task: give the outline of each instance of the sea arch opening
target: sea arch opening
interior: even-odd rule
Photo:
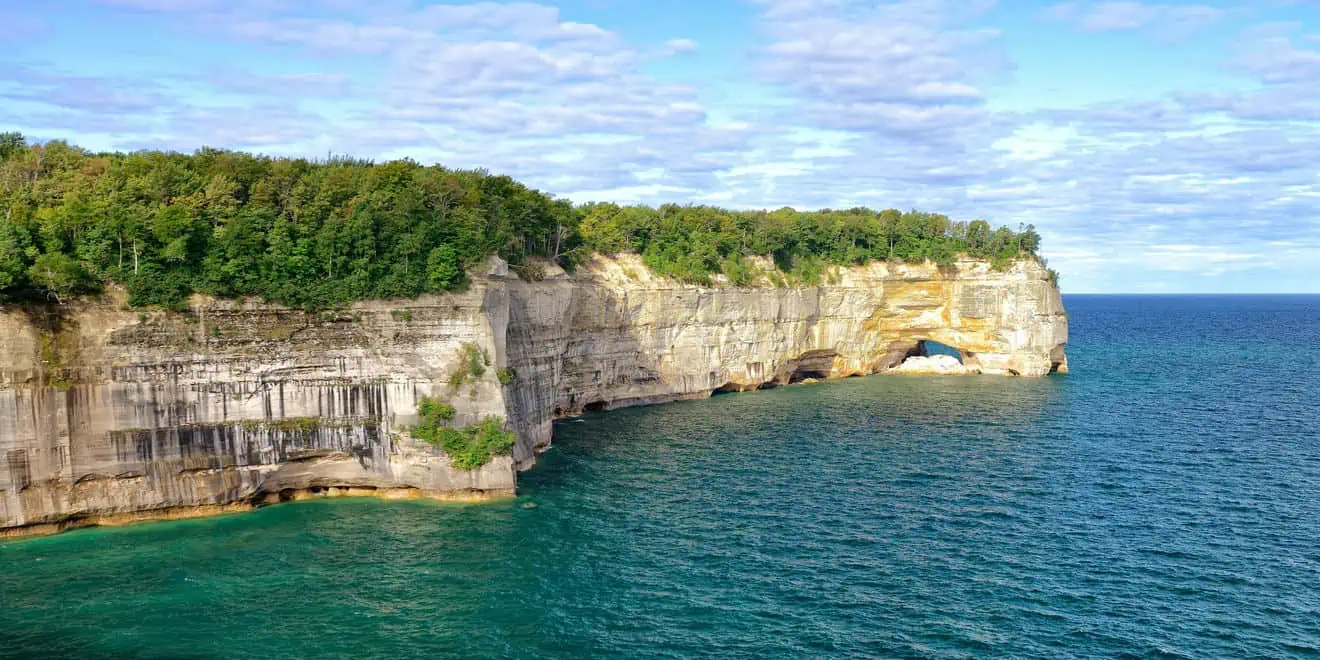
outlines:
[[[962,351],[953,346],[933,340],[923,339],[918,341],[916,347],[912,350],[916,353],[910,353],[909,357],[930,357],[947,356],[952,357],[957,360],[959,364],[966,364],[966,360]]]
[[[971,373],[980,373],[979,364],[974,353],[960,349],[953,345],[926,338],[919,338],[907,350],[899,364],[895,365],[895,371],[906,373],[933,374],[944,374],[953,375]]]

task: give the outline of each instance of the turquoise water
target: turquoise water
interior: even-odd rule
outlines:
[[[1178,298],[1070,297],[1072,375],[1047,379],[874,377],[593,415],[558,426],[556,446],[523,481],[523,496],[511,503],[469,506],[346,500],[283,505],[237,516],[73,533],[0,545],[0,657],[631,657],[1315,657],[1320,654],[1320,446],[1317,442],[1320,360],[1320,297]]]

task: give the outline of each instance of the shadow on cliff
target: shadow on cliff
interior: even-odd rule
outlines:
[[[630,404],[663,394],[662,382],[661,373],[643,363],[656,361],[643,359],[643,344],[634,333],[634,315],[626,292],[568,279],[541,283],[509,283],[509,321],[505,339],[509,364],[517,371],[517,380],[509,389],[508,405],[510,416],[519,420],[521,427],[534,434],[533,444],[543,446],[550,441],[551,422],[558,419]]]
[[[78,378],[77,370],[72,367],[78,364],[78,326],[67,306],[56,304],[42,304],[32,303],[12,306],[36,332],[36,354],[34,358],[36,371],[31,375],[36,385],[56,387],[67,390]]]

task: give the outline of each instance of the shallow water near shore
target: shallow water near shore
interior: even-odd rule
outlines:
[[[557,425],[555,446],[523,480],[517,500],[475,505],[345,499],[296,503],[217,518],[76,531],[54,537],[0,542],[0,657],[631,657],[1320,657],[1320,297],[1071,297],[1070,375],[1036,380],[993,377],[871,377],[596,414]]]

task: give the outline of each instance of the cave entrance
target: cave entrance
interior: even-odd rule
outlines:
[[[1067,360],[1062,347],[1060,346],[1053,349],[1050,356],[1051,364],[1050,373],[1068,373]]]
[[[799,357],[789,378],[789,383],[798,383],[808,380],[825,380],[830,378],[834,370],[834,362],[838,355],[835,350],[819,350],[806,353]]]
[[[830,376],[830,372],[826,370],[821,370],[799,369],[793,373],[790,382],[793,383],[799,383],[808,380],[827,380]]]

